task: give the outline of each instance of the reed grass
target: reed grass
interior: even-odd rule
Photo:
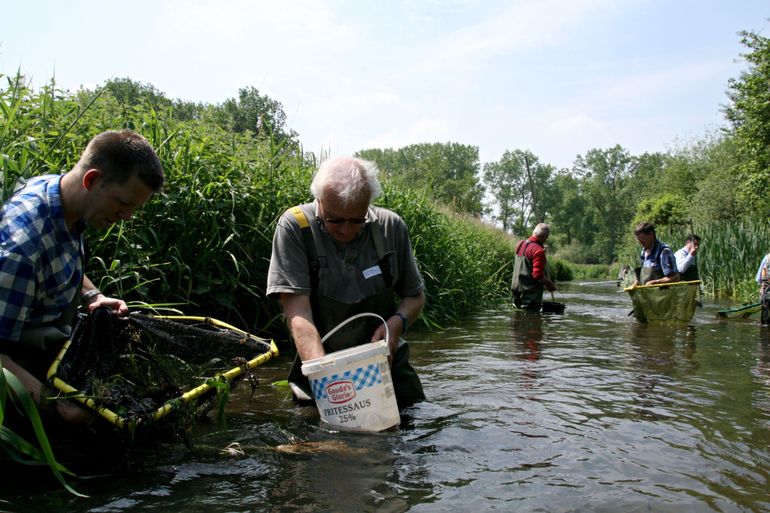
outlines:
[[[698,266],[707,293],[712,296],[735,299],[743,301],[756,301],[758,296],[758,284],[753,280],[763,256],[770,252],[770,223],[765,219],[750,219],[741,221],[715,223],[702,227],[693,227],[702,240],[698,254]],[[682,240],[676,249],[684,245]]]
[[[28,88],[21,77],[15,77],[0,92],[3,127],[0,137],[4,200],[21,178],[52,172],[69,171],[92,136],[106,129],[132,128],[147,137],[163,163],[166,180],[165,190],[137,212],[133,220],[116,225],[106,232],[86,232],[93,257],[88,266],[89,277],[105,292],[142,304],[173,304],[191,315],[211,315],[253,332],[276,330],[284,338],[277,302],[265,298],[266,277],[275,222],[288,207],[310,200],[309,183],[317,163],[314,155],[304,155],[301,148],[248,133],[233,133],[207,121],[176,121],[168,110],[157,111],[146,105],[122,105],[106,91],[61,92],[51,83],[38,93]],[[507,297],[512,261],[511,241],[494,229],[472,218],[459,216],[416,193],[385,182],[386,193],[378,203],[399,213],[409,226],[418,262],[426,280],[428,301],[423,323],[433,326],[443,325],[477,308]]]
[[[509,297],[509,287],[514,251],[514,241],[500,231],[487,225],[472,217],[456,213],[435,204],[420,192],[386,187],[381,204],[399,213],[407,224],[415,256],[426,284],[427,307],[422,317],[426,325],[435,326],[454,320],[480,307],[504,300]]]

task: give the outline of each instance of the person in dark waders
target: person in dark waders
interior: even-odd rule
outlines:
[[[700,280],[697,261],[697,253],[699,249],[701,238],[697,235],[691,233],[687,236],[685,246],[678,250],[675,254],[676,265],[682,281],[689,281]]]
[[[550,226],[545,223],[540,223],[534,228],[532,236],[517,243],[511,287],[514,305],[518,308],[537,312],[542,308],[544,287],[553,292],[556,288],[556,284],[548,276],[546,255],[544,245],[550,235]]]
[[[370,204],[382,191],[373,162],[351,157],[339,157],[322,162],[310,186],[315,201],[288,209],[277,223],[267,281],[267,296],[279,299],[287,325],[297,350],[289,381],[294,397],[301,402],[313,400],[308,380],[301,372],[301,363],[329,353],[386,338],[382,321],[373,317],[362,317],[345,325],[322,344],[322,338],[344,320],[359,313],[376,313],[385,319],[388,326],[392,378],[398,406],[403,407],[426,398],[419,378],[409,362],[409,347],[402,337],[419,315],[425,303],[424,284],[413,255],[406,225],[397,214]]]
[[[668,245],[658,240],[656,236],[654,225],[648,222],[644,222],[637,225],[634,232],[636,239],[641,245],[640,261],[641,267],[636,269],[637,281],[638,285],[651,285],[678,282],[680,278],[674,254]]]

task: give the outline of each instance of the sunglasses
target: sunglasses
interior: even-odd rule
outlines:
[[[329,224],[338,225],[346,223],[353,225],[362,225],[366,223],[366,218],[332,218],[324,217],[323,220],[324,222]]]

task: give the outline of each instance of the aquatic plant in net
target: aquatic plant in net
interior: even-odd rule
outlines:
[[[101,414],[119,427],[150,423],[164,417],[170,412],[186,410],[183,417],[190,418],[205,412],[213,406],[217,397],[226,399],[231,388],[245,376],[252,376],[254,368],[274,354],[274,344],[209,318],[185,318],[171,319],[134,313],[124,318],[116,316],[111,310],[102,308],[81,319],[76,328],[70,343],[63,351],[51,374],[55,386]]]

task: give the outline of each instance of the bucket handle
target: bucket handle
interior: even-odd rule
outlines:
[[[359,318],[368,316],[378,318],[382,322],[385,327],[385,340],[387,344],[389,337],[389,329],[385,319],[379,315],[374,313],[368,312],[363,312],[350,317],[339,324],[333,329],[324,336],[321,341],[322,344],[332,335],[344,326],[350,322],[354,320]]]

